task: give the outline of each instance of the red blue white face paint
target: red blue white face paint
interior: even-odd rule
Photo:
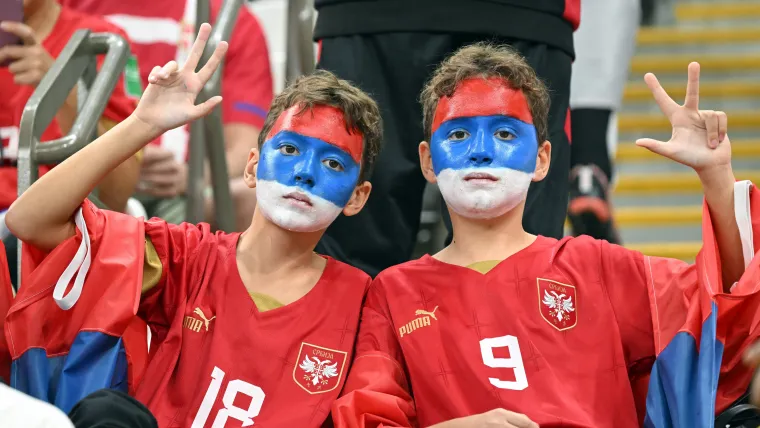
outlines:
[[[257,171],[257,207],[267,219],[285,229],[300,232],[311,232],[325,229],[340,213],[350,199],[359,178],[363,139],[361,134],[347,130],[343,114],[339,109],[327,106],[316,106],[303,112],[299,104],[283,112],[274,125],[261,149],[259,165]]]
[[[506,81],[498,78],[472,78],[460,82],[451,97],[440,98],[434,117],[430,144],[433,167],[442,196],[453,211],[467,218],[495,218],[511,210],[525,199],[534,174],[538,147],[537,135],[527,102],[522,91],[513,89]]]

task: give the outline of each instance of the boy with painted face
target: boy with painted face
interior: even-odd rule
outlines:
[[[704,275],[697,279],[696,270],[681,261],[646,257],[636,252],[586,237],[559,240],[527,234],[521,226],[528,184],[547,175],[551,146],[547,139],[548,91],[522,57],[507,48],[475,45],[463,48],[441,64],[421,95],[427,140],[419,145],[422,172],[430,183],[437,183],[450,211],[454,233],[453,242],[441,252],[385,270],[372,283],[366,299],[352,368],[342,396],[333,406],[333,419],[338,427],[418,426],[457,427],[640,427],[637,405],[644,403],[637,387],[647,379],[656,355],[682,378],[698,377],[689,368],[709,369],[694,346],[694,335],[668,343],[685,323],[690,301],[705,290],[720,295],[739,279],[753,253],[751,244],[745,259],[734,213],[734,185],[725,113],[697,111],[698,64],[690,66],[687,105],[679,106],[669,98],[652,74],[646,77],[656,99],[673,125],[673,138],[667,143],[644,139],[637,144],[696,169],[703,183],[712,228],[703,230],[706,248],[718,247],[722,272],[716,267],[717,257],[706,256]],[[649,396],[655,410],[669,407],[662,389],[650,387]],[[702,336],[701,349],[724,348],[716,339]],[[691,408],[684,426],[705,426]],[[746,284],[739,284],[730,297],[739,303],[744,295]],[[675,390],[682,398],[703,393],[694,381],[694,391]],[[698,334],[704,320],[699,318],[687,334]],[[746,370],[728,365],[720,370],[736,370],[748,381]],[[723,361],[733,361],[728,340]],[[760,219],[759,207],[753,206],[753,218]]]
[[[341,213],[352,216],[362,208],[372,187],[365,179],[379,149],[381,137],[378,107],[366,94],[329,73],[320,72],[297,80],[274,99],[259,140],[259,149],[250,152],[245,174],[247,184],[257,188],[258,205],[249,228],[243,234],[212,233],[207,225],[173,225],[159,219],[137,220],[145,232],[145,257],[137,267],[142,269],[142,293],[137,314],[147,322],[153,334],[151,358],[135,396],[149,407],[162,427],[238,427],[251,425],[273,427],[318,427],[328,418],[330,406],[343,385],[350,362],[362,300],[371,279],[360,270],[312,252],[327,226]],[[134,114],[35,183],[8,212],[8,225],[23,241],[48,251],[70,237],[90,233],[94,269],[103,246],[117,243],[97,242],[103,231],[93,230],[78,232],[72,219],[99,178],[167,130],[181,126],[210,112],[222,99],[218,96],[196,106],[195,97],[223,59],[227,44],[222,42],[202,70],[195,72],[211,28],[204,23],[186,64],[179,69],[175,61],[153,69],[149,84]],[[82,209],[85,219],[108,217],[117,214],[99,211],[86,201]]]

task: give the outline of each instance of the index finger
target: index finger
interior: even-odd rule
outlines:
[[[187,60],[182,69],[190,70],[194,73],[202,56],[211,32],[211,27],[208,23],[204,23],[200,26],[198,34],[194,42]]]
[[[0,29],[17,36],[21,39],[24,44],[28,45],[32,45],[37,44],[37,41],[33,31],[30,27],[20,22],[7,21],[3,21],[0,25]]]
[[[652,93],[655,100],[662,112],[669,118],[671,117],[676,110],[680,107],[667,93],[661,85],[655,75],[651,73],[647,73],[644,77],[646,83]]]
[[[698,110],[699,102],[699,88],[700,66],[698,62],[691,62],[688,67],[688,76],[685,101],[684,106],[690,109]]]

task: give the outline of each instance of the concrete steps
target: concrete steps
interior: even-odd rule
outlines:
[[[640,137],[666,138],[670,133],[670,124],[660,112],[642,78],[647,71],[655,73],[671,96],[678,101],[684,100],[687,65],[694,60],[701,63],[700,108],[724,110],[728,113],[735,177],[760,182],[760,56],[760,1],[678,1],[673,12],[675,22],[670,26],[643,29],[639,31],[637,53],[632,62],[630,81],[624,92],[624,106],[618,118],[618,128],[621,141],[616,154],[618,175],[613,193],[615,218],[625,246],[649,255],[675,258],[692,261],[701,247],[702,189],[696,174],[684,167],[636,146],[632,141]]]

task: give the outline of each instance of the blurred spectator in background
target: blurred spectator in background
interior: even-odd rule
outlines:
[[[418,145],[423,139],[422,110],[418,100],[423,85],[438,63],[462,46],[485,40],[511,45],[523,55],[550,89],[549,138],[552,144],[551,169],[546,179],[531,186],[523,219],[527,232],[558,238],[562,237],[567,205],[570,156],[568,118],[571,66],[574,57],[573,32],[578,25],[580,16],[580,0],[383,0],[377,1],[341,0],[315,0],[318,13],[314,37],[322,45],[318,66],[354,83],[374,97],[380,106],[384,123],[385,146],[372,176],[373,196],[359,215],[350,218],[341,217],[329,228],[317,250],[349,263],[375,275],[384,268],[409,260],[417,237],[425,181],[419,170]]]
[[[255,204],[255,190],[247,187],[241,180],[248,153],[255,145],[273,95],[273,85],[266,41],[263,31],[255,17],[245,7],[241,7],[231,37],[222,75],[222,115],[228,174],[237,217],[237,230],[243,230],[249,225]],[[188,54],[195,36],[196,18],[196,0],[167,0],[158,2],[154,0],[62,0],[64,4],[79,10],[100,15],[124,29],[132,39],[133,51],[139,59],[142,82],[147,86],[147,78],[153,67],[175,59],[181,65]],[[140,178],[140,199],[149,215],[160,217],[172,223],[184,222],[186,210],[187,160],[189,137],[189,125],[165,133],[155,144],[146,146]],[[210,0],[210,22],[214,22],[224,0]],[[210,192],[207,198],[207,221],[213,217]],[[211,184],[207,170],[206,183]]]
[[[574,35],[576,56],[573,67],[570,103],[572,110],[571,114],[572,134],[569,217],[573,234],[577,236],[584,234],[620,245],[620,239],[614,224],[609,198],[609,191],[613,176],[612,160],[617,142],[617,113],[621,107],[623,94],[636,44],[636,37],[641,13],[639,0],[584,0],[581,17],[583,24]]]
[[[19,36],[23,44],[0,47],[0,64],[10,64],[0,68],[0,131],[2,161],[0,167],[0,232],[2,234],[11,268],[16,265],[16,241],[8,232],[2,220],[5,212],[17,197],[17,181],[18,173],[16,167],[20,121],[26,102],[74,33],[80,29],[89,29],[95,32],[111,32],[126,36],[119,28],[100,18],[83,14],[61,6],[56,0],[23,0],[24,22],[2,22],[0,30]],[[133,158],[123,164],[100,183],[98,197],[109,208],[118,211],[124,211],[128,200],[134,191],[140,168],[139,159]],[[138,94],[129,90],[140,81],[131,82],[120,78],[108,103],[98,127],[98,134],[103,133],[131,114],[135,107]],[[78,93],[76,86],[56,115],[53,121],[42,135],[42,141],[48,141],[62,137],[69,132],[77,115]],[[50,170],[53,166],[40,166],[40,176]],[[10,269],[14,285],[16,269]]]

